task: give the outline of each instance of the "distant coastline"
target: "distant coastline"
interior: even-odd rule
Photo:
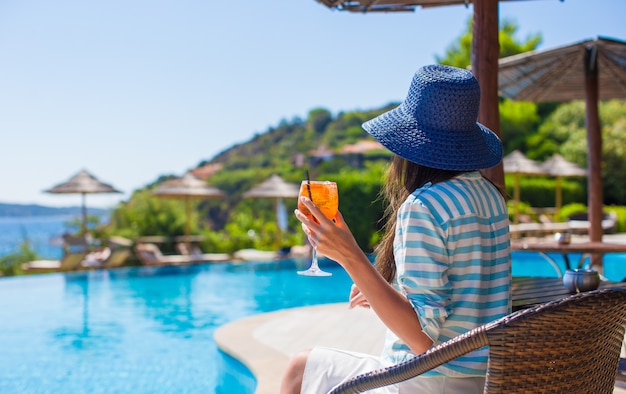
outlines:
[[[0,217],[36,217],[49,216],[72,215],[80,215],[82,209],[80,206],[60,207],[53,207],[34,204],[18,204],[0,203]],[[109,210],[98,208],[92,208],[88,207],[87,210],[89,215],[95,215],[100,216],[106,214]]]

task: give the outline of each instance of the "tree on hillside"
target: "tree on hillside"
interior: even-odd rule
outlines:
[[[535,50],[542,40],[541,34],[530,35],[525,42],[518,41],[514,36],[518,31],[518,26],[512,21],[504,19],[501,23],[499,29],[499,39],[500,49],[499,54],[501,58],[533,50]],[[471,63],[472,27],[473,17],[470,17],[466,26],[466,30],[455,43],[447,47],[444,57],[435,56],[436,61],[439,63],[466,69]]]
[[[581,100],[576,102],[566,103],[560,106],[543,121],[537,132],[530,136],[527,140],[528,151],[526,153],[528,157],[537,160],[544,160],[555,153],[560,153],[567,159],[575,162],[580,165],[586,165],[586,150],[585,117],[584,103]],[[561,148],[571,137],[575,137],[570,144],[569,152],[566,156]],[[574,144],[579,146],[575,147]]]
[[[541,118],[538,114],[538,108],[537,104],[530,102],[516,102],[509,100],[503,100],[499,103],[500,119],[500,127],[502,135],[503,150],[507,153],[517,149],[523,152],[528,152],[527,140],[529,136],[536,132],[539,126]]]
[[[626,101],[619,100],[602,101],[599,105],[600,118],[602,127],[602,152],[603,158],[602,167],[604,204],[626,204],[626,186],[623,181],[623,170],[626,166],[626,120],[623,115],[626,111]],[[583,101],[576,101],[561,105],[543,124],[533,141],[536,145],[533,152],[537,152],[545,157],[557,152],[567,159],[575,162],[583,167],[587,167],[587,133],[585,123],[585,106]]]
[[[528,135],[536,131],[542,118],[538,113],[543,110],[537,104],[528,102],[516,102],[505,99],[499,105],[501,125],[500,129],[505,154],[517,149],[526,150],[525,142]],[[503,20],[499,28],[500,58],[535,50],[542,40],[541,34],[530,35],[525,41],[520,41],[514,37],[518,31],[518,27],[513,21]],[[436,62],[462,68],[467,68],[471,62],[472,26],[473,17],[469,17],[465,31],[458,40],[447,48],[444,57],[436,56]],[[548,108],[553,109],[553,105]]]
[[[317,134],[323,133],[329,123],[333,121],[332,114],[326,109],[318,108],[310,111],[309,114],[307,124],[307,128],[313,131]]]
[[[367,112],[350,111],[338,114],[337,118],[333,122],[328,124],[328,126],[325,130],[323,143],[328,147],[332,149],[340,148],[348,144],[353,144],[364,139],[367,135],[361,127],[362,123],[370,119]]]

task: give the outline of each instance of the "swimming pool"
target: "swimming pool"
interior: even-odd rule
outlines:
[[[218,351],[213,339],[214,329],[228,322],[257,313],[299,306],[346,301],[351,281],[333,262],[328,268],[335,274],[328,278],[311,278],[297,275],[295,270],[303,268],[304,260],[286,260],[278,263],[208,264],[179,267],[150,267],[6,278],[0,280],[0,393],[253,393],[255,382],[248,372],[239,364]]]
[[[255,380],[242,365],[219,351],[213,340],[213,333],[218,326],[253,314],[300,306],[346,301],[351,280],[335,263],[322,260],[325,269],[333,271],[333,277],[312,278],[297,275],[295,270],[303,268],[304,260],[284,260],[279,262],[234,264],[206,264],[178,267],[144,267],[65,274],[38,275],[0,279],[0,393],[15,393],[254,393]],[[514,275],[533,275],[556,276],[556,272],[538,255],[531,253],[513,253],[513,271]],[[622,280],[617,268],[626,261],[626,255],[612,255],[605,258],[609,279]]]

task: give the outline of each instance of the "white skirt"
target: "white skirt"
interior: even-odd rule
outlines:
[[[379,357],[371,355],[323,347],[315,347],[311,352],[306,363],[301,392],[303,394],[327,394],[331,389],[357,375],[386,367]],[[365,393],[378,394],[400,394],[417,393],[440,394],[479,394],[484,392],[485,377],[452,378],[448,377],[417,377],[397,384],[367,391]]]

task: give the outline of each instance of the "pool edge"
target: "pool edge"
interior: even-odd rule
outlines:
[[[214,339],[219,349],[240,362],[249,369],[257,381],[256,394],[274,394],[279,392],[281,378],[291,356],[297,352],[317,345],[332,347],[378,355],[383,347],[385,327],[372,310],[362,308],[348,309],[347,303],[333,303],[320,305],[292,308],[260,314],[238,320],[220,327],[215,331]]]

